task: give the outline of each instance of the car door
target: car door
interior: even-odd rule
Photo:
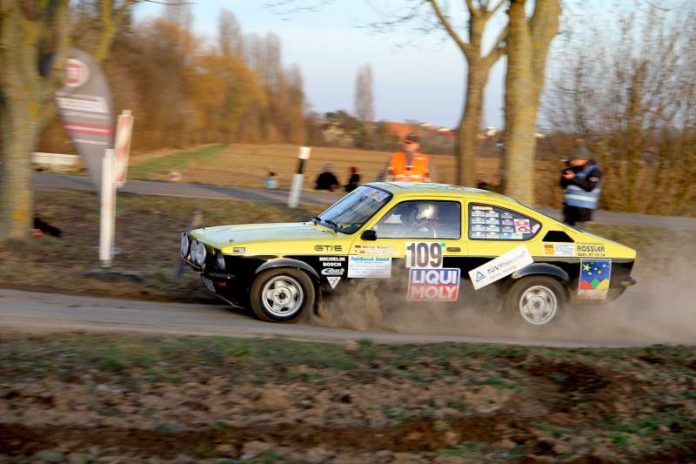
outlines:
[[[384,270],[388,261],[391,267],[390,277],[403,280],[404,284],[412,283],[414,271],[409,271],[404,260],[410,256],[418,255],[410,267],[419,268],[460,268],[457,264],[467,253],[466,244],[463,238],[463,202],[456,198],[423,199],[404,199],[395,204],[384,213],[367,224],[363,232],[357,236],[352,245],[349,260],[349,278],[387,277],[386,273],[380,274],[379,270],[371,274],[368,268],[374,266]]]

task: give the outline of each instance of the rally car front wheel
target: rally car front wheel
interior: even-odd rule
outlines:
[[[310,313],[315,304],[316,294],[314,285],[310,277],[304,272],[297,269],[284,268],[267,270],[258,275],[251,288],[250,297],[250,304],[256,316],[262,320],[272,322],[298,321]]]
[[[562,284],[554,278],[545,276],[528,276],[516,281],[508,291],[505,301],[505,305],[509,314],[513,316],[517,322],[521,322],[536,327],[551,325],[559,320],[566,306],[567,298]]]

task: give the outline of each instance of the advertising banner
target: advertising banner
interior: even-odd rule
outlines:
[[[97,62],[87,52],[72,48],[67,53],[65,86],[55,93],[55,99],[65,127],[74,143],[87,168],[89,176],[94,186],[99,190],[101,185],[102,173],[102,160],[106,149],[113,149],[113,131],[114,121],[111,96],[108,83]]]

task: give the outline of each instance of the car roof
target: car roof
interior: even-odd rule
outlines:
[[[449,184],[429,183],[395,182],[374,182],[366,185],[382,189],[390,192],[395,196],[416,194],[455,197],[460,197],[464,196],[472,200],[478,200],[483,201],[490,200],[494,200],[518,203],[517,201],[504,195],[489,191],[475,188],[463,187]]]

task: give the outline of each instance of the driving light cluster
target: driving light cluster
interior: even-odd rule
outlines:
[[[205,262],[207,252],[204,244],[195,240],[191,241],[191,258],[194,263],[202,266]]]
[[[181,256],[185,258],[187,257],[189,250],[190,241],[186,233],[185,232],[181,234],[181,238],[180,247]]]
[[[220,251],[216,255],[216,264],[217,268],[221,270],[225,270],[226,265],[225,261],[224,256]]]

